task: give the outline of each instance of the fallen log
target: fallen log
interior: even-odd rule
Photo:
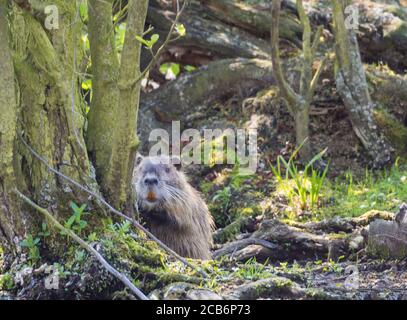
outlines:
[[[198,55],[197,66],[216,59],[241,57],[252,58],[265,58],[269,56],[269,50],[268,41],[271,21],[270,4],[266,3],[251,5],[230,0],[192,0],[188,6],[181,20],[187,31],[186,36],[179,39],[171,44],[165,56],[166,60],[194,62],[190,55]],[[359,13],[359,23],[357,33],[363,61],[368,62],[374,62],[383,61],[396,71],[404,72],[407,68],[407,8],[400,5],[379,3],[364,0],[355,2]],[[281,21],[281,38],[300,46],[302,32],[298,20],[294,1],[283,1]],[[162,1],[156,0],[151,2],[147,19],[147,23],[155,27],[155,31],[164,37],[174,16],[172,4]],[[311,21],[314,28],[319,25],[323,25],[327,30],[332,30],[332,7],[321,2],[314,2],[308,8]],[[148,52],[144,52],[142,59],[145,66],[151,58]],[[167,55],[172,49],[176,54]]]
[[[352,218],[345,218],[337,216],[330,219],[325,219],[321,221],[317,222],[308,222],[304,224],[300,224],[294,225],[305,229],[311,232],[322,233],[337,233],[341,232],[350,233],[354,231],[358,227],[363,227],[368,225],[373,221],[377,219],[390,220],[394,219],[394,214],[390,212],[384,211],[375,210],[371,210],[358,217]]]
[[[196,65],[201,65],[206,64],[210,61],[227,58],[238,58],[236,57],[269,59],[269,45],[267,41],[240,28],[232,25],[226,24],[221,21],[214,19],[207,14],[208,10],[196,1],[191,1],[180,18],[180,22],[184,25],[187,30],[185,36],[179,38],[171,42],[166,53],[159,60],[159,64],[169,60],[175,62],[181,62]],[[175,15],[171,7],[162,2],[157,1],[153,1],[149,9],[146,22],[154,27],[154,33],[160,34],[160,39],[157,45],[160,45],[165,38],[173,22]],[[146,67],[151,59],[151,55],[146,49],[141,56],[142,67]]]
[[[227,24],[232,25],[247,31],[254,35],[267,39],[271,38],[270,37],[271,16],[270,12],[271,8],[269,3],[260,3],[253,6],[243,2],[237,2],[233,0],[200,0],[201,5],[207,7],[210,15]],[[302,30],[298,19],[295,5],[289,1],[282,1],[282,10],[280,20],[280,38],[290,41],[299,45],[301,44]]]
[[[159,128],[164,129],[170,132],[171,121],[182,120],[187,115],[199,111],[200,107],[209,105],[213,102],[226,98],[238,92],[254,93],[268,86],[273,83],[274,79],[272,75],[272,66],[270,61],[255,59],[228,59],[213,62],[208,65],[203,67],[192,73],[185,73],[177,79],[166,84],[160,88],[150,93],[142,95],[139,116],[139,126],[140,130],[139,135],[141,141],[147,142],[151,130]]]
[[[350,235],[342,234],[327,234],[319,235],[300,228],[288,225],[276,219],[272,219],[263,221],[258,231],[254,232],[249,238],[232,242],[226,244],[219,250],[215,251],[213,255],[215,259],[225,256],[241,261],[245,261],[253,257],[258,261],[262,262],[267,261],[271,262],[282,261],[302,261],[310,259],[316,260],[323,259],[331,259],[335,261],[341,256],[349,256],[351,253],[359,251],[363,245],[363,239],[357,231]]]

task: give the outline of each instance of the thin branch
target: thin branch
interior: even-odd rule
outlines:
[[[319,80],[321,74],[325,66],[328,59],[328,57],[324,57],[322,61],[321,61],[313,78],[310,85],[310,89],[308,98],[311,99],[314,94],[315,90]]]
[[[136,83],[144,78],[149,71],[156,62],[163,51],[168,44],[172,41],[171,37],[174,30],[177,25],[179,20],[181,16],[188,4],[189,0],[185,0],[180,10],[178,10],[173,23],[170,29],[164,42],[159,48],[148,65],[141,74],[141,76],[137,79]]]
[[[280,92],[282,96],[287,102],[291,113],[293,113],[297,106],[298,98],[295,92],[287,82],[283,73],[282,68],[282,64],[280,59],[279,40],[279,28],[280,18],[281,4],[281,0],[276,0],[272,2],[271,40],[271,53],[272,59],[273,69]]]
[[[137,228],[145,233],[150,239],[154,241],[164,250],[169,254],[177,259],[187,266],[201,274],[201,275],[206,278],[209,276],[203,271],[194,266],[166,245],[155,236],[137,221],[129,217],[123,213],[119,211],[113,207],[108,203],[99,195],[85,187],[71,178],[67,176],[50,166],[47,161],[36,152],[25,140],[19,133],[18,135],[19,138],[31,153],[39,160],[52,172],[66,180],[77,187],[100,201],[104,205],[113,213],[126,220],[130,222]]]
[[[139,299],[144,300],[149,300],[147,296],[139,289],[122,273],[117,270],[113,267],[105,260],[101,254],[73,232],[73,231],[66,228],[57,221],[50,212],[49,213],[46,209],[39,206],[15,188],[14,192],[24,201],[43,215],[54,224],[56,228],[62,231],[76,241],[80,246],[86,250],[98,260],[106,270],[118,279],[136,295]]]
[[[312,58],[314,58],[319,46],[321,42],[320,39],[324,28],[321,24],[321,26],[319,26],[314,37],[313,42],[311,49]]]

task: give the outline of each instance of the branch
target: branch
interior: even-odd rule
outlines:
[[[325,66],[328,59],[328,57],[324,57],[322,61],[321,61],[313,78],[310,85],[309,94],[308,98],[311,99],[315,92],[316,87],[318,83],[320,76]]]
[[[320,38],[322,34],[324,28],[321,24],[321,26],[319,26],[314,37],[313,43],[311,49],[312,59],[314,58],[320,44]]]
[[[296,5],[297,5],[297,9],[303,29],[303,39],[302,46],[303,62],[301,74],[300,85],[300,93],[304,98],[308,96],[312,77],[312,60],[311,37],[311,27],[310,22],[304,8],[302,0],[297,0]]]
[[[339,0],[333,0],[333,17],[335,33],[335,41],[337,49],[337,58],[341,66],[347,71],[349,70],[350,64],[348,49],[348,41],[349,43],[348,34],[345,24],[345,19],[342,5]]]
[[[83,248],[86,250],[98,260],[106,270],[118,279],[136,295],[139,299],[144,300],[149,300],[142,291],[135,286],[133,284],[123,273],[121,273],[109,264],[103,257],[100,253],[88,244],[73,232],[62,225],[45,209],[39,206],[19,191],[16,188],[14,191],[20,198],[47,218],[55,225],[55,227],[69,236],[74,240]]]
[[[291,113],[293,114],[296,107],[299,99],[294,91],[287,82],[285,78],[282,70],[282,66],[280,58],[279,41],[279,31],[281,4],[281,0],[276,0],[272,2],[272,12],[271,35],[271,50],[273,69],[282,97],[286,100]]]
[[[152,59],[136,82],[141,81],[146,75],[152,67],[156,62],[163,51],[166,47],[173,39],[171,39],[172,34],[175,28],[178,23],[181,16],[187,6],[189,0],[185,0],[181,8],[177,13],[174,20],[173,24],[171,26],[166,38],[164,42],[159,48],[156,53],[152,58]]]
[[[137,228],[145,233],[150,239],[154,241],[164,250],[169,254],[177,259],[187,266],[201,274],[201,275],[206,278],[209,276],[202,270],[198,269],[166,245],[155,236],[143,226],[138,222],[134,219],[129,217],[123,213],[119,211],[113,207],[108,203],[99,195],[85,187],[71,178],[67,176],[50,166],[47,161],[36,152],[23,138],[19,133],[18,136],[19,138],[31,153],[46,166],[49,170],[77,187],[92,196],[99,201],[108,208],[111,212],[124,219],[130,222]]]

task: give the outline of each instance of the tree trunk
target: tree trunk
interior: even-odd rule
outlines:
[[[134,207],[134,199],[132,192],[131,184],[134,167],[135,156],[139,143],[137,136],[137,123],[141,83],[141,75],[139,62],[141,51],[141,43],[135,37],[143,34],[148,5],[148,0],[142,1],[132,1],[129,3],[127,24],[123,50],[122,54],[118,79],[118,88],[120,100],[116,108],[116,120],[113,124],[114,128],[113,132],[112,151],[109,164],[109,170],[105,178],[107,183],[103,186],[106,190],[110,201],[117,207],[132,212]]]
[[[131,191],[131,182],[133,171],[135,154],[138,146],[136,130],[141,78],[139,63],[140,59],[141,43],[134,39],[143,34],[145,21],[148,5],[148,0],[138,1],[129,1],[128,8],[126,34],[122,55],[119,63],[117,52],[115,47],[114,28],[112,21],[112,12],[113,0],[108,1],[90,0],[89,26],[90,44],[92,59],[94,95],[89,116],[89,127],[87,135],[88,147],[95,162],[97,172],[101,183],[102,191],[115,207],[122,209],[133,210]]]
[[[344,8],[340,0],[337,0],[333,2],[333,9],[336,51],[336,83],[338,91],[344,102],[350,117],[354,131],[374,161],[375,166],[380,167],[389,162],[391,158],[391,151],[387,143],[381,135],[375,122],[373,113],[374,105],[371,99],[368,89],[365,72],[361,59],[357,38],[353,30],[346,28],[345,23]]]
[[[0,176],[2,195],[0,202],[0,241],[13,251],[16,245],[28,232],[32,232],[39,218],[35,215],[31,216],[28,211],[21,207],[12,194],[15,187],[32,196],[37,202],[53,211],[58,219],[66,218],[69,200],[83,201],[85,197],[78,194],[64,181],[58,178],[36,159],[33,155],[21,142],[20,137],[59,171],[86,185],[90,185],[92,181],[89,163],[83,137],[84,118],[77,84],[76,63],[80,58],[80,54],[75,48],[79,42],[80,36],[78,29],[82,27],[80,19],[76,19],[76,3],[67,4],[63,1],[56,2],[60,11],[59,29],[50,31],[43,29],[42,22],[20,7],[7,1],[2,0],[1,14],[0,43],[2,55],[1,62],[1,87],[0,110],[2,110],[0,122],[1,167]],[[9,21],[5,21],[7,11],[11,12]],[[8,32],[12,36],[7,39]]]
[[[82,42],[81,38],[84,27],[79,14],[79,2],[58,0],[53,2],[58,9],[59,28],[49,30],[45,25],[44,6],[20,7],[16,1],[0,0],[0,86],[0,111],[2,115],[0,121],[0,245],[10,251],[18,251],[18,243],[29,234],[37,235],[40,216],[17,200],[12,192],[16,188],[52,213],[58,221],[64,222],[72,213],[68,202],[86,203],[97,212],[89,195],[78,189],[50,170],[38,157],[43,158],[50,166],[96,193],[100,191],[96,179],[102,183],[104,194],[118,209],[132,204],[131,182],[134,155],[137,145],[136,129],[140,84],[139,60],[141,45],[134,37],[143,33],[148,1],[130,1],[126,35],[120,65],[112,41],[112,1],[89,1],[92,66],[94,88],[87,146],[84,139],[86,113],[79,87],[81,71],[79,66],[83,59]],[[86,219],[92,227],[100,222],[100,215],[94,214]],[[96,176],[88,157],[88,146],[96,162]],[[57,242],[53,242],[50,251],[62,249]]]
[[[0,56],[0,86],[3,90],[0,90],[0,112],[1,116],[0,121],[0,214],[0,242],[7,246],[7,250],[12,248],[13,241],[17,235],[24,232],[24,226],[22,216],[12,192],[16,185],[14,154],[16,137],[17,115],[17,104],[14,83],[14,72],[11,54],[9,48],[9,40],[6,16],[6,0],[0,0],[0,42],[2,54]]]
[[[311,159],[312,155],[311,144],[309,138],[310,138],[309,131],[309,112],[310,106],[306,106],[296,111],[294,118],[295,122],[296,141],[298,145],[302,144],[301,151],[301,155],[306,159]]]
[[[117,107],[119,103],[119,94],[117,82],[119,70],[119,61],[114,39],[114,30],[111,17],[113,0],[103,1],[89,0],[89,38],[92,61],[93,77],[92,82],[93,96],[89,113],[89,123],[87,133],[87,147],[94,163],[99,177],[105,178],[109,169],[109,164],[112,153],[113,130],[109,130],[109,126],[116,121],[116,117]]]

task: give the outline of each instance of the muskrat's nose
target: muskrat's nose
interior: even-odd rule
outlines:
[[[148,185],[157,185],[158,183],[158,179],[156,178],[146,178],[144,181],[145,184]]]

